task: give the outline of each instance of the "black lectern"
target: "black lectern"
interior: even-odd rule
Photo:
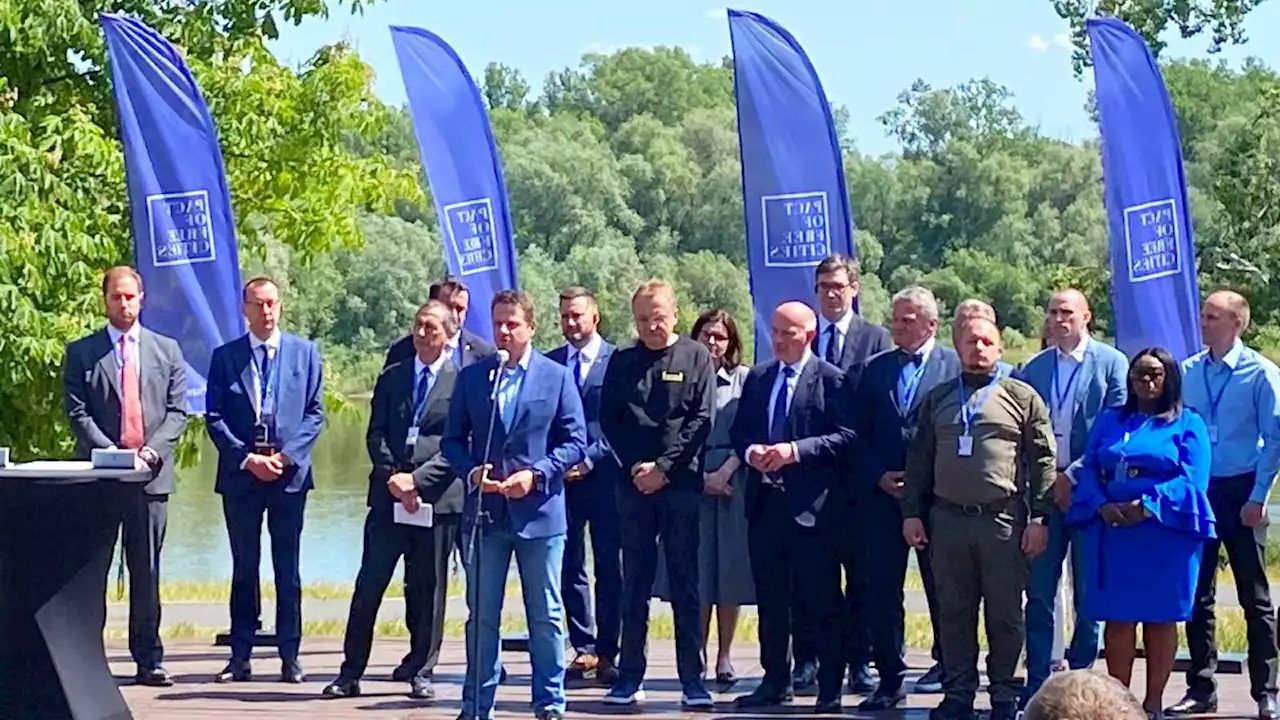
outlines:
[[[45,720],[123,720],[132,718],[106,661],[103,637],[106,615],[106,584],[115,541],[126,506],[151,478],[148,471],[94,469],[91,463],[45,461],[0,468],[0,718],[27,718]]]

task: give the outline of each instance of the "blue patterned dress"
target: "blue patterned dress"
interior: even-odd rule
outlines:
[[[1206,494],[1210,473],[1211,448],[1205,423],[1197,413],[1188,409],[1170,423],[1142,414],[1125,415],[1122,409],[1110,409],[1099,416],[1090,434],[1066,521],[1080,526],[1085,560],[1085,615],[1095,621],[1158,623],[1184,622],[1191,616],[1204,542],[1215,537],[1215,519]],[[1105,503],[1141,501],[1148,519],[1126,527],[1111,527],[1097,512]]]

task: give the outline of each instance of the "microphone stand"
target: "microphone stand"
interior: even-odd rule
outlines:
[[[474,487],[476,499],[472,516],[466,555],[473,569],[473,583],[469,581],[469,592],[474,587],[472,598],[473,630],[469,643],[469,650],[473,663],[469,663],[469,673],[473,691],[473,707],[478,710],[481,688],[480,663],[480,616],[481,606],[480,585],[481,581],[483,536],[480,527],[481,519],[487,519],[487,513],[482,511],[483,495],[483,482],[488,479],[488,473],[482,470],[481,485]],[[497,357],[498,361],[489,398],[491,407],[481,467],[490,462],[490,455],[498,412],[497,398],[499,386],[509,355],[506,350],[499,350]],[[501,654],[501,645],[499,645],[499,657]]]

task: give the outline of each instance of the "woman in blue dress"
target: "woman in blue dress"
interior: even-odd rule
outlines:
[[[1163,692],[1173,666],[1177,645],[1176,624],[1190,618],[1204,542],[1214,536],[1214,517],[1206,494],[1212,453],[1206,426],[1200,416],[1181,404],[1181,370],[1171,354],[1161,347],[1140,351],[1129,366],[1127,404],[1100,414],[1091,431],[1086,451],[1075,474],[1077,483],[1067,521],[1080,527],[1080,540],[1086,557],[1084,613],[1093,620],[1106,622],[1104,637],[1108,672],[1128,687],[1135,655],[1137,624],[1141,623],[1147,664],[1145,707],[1151,717],[1161,718]]]

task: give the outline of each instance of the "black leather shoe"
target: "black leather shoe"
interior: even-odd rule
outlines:
[[[842,699],[838,696],[834,698],[827,698],[819,697],[815,704],[814,709],[814,714],[840,714],[842,711]]]
[[[252,672],[250,662],[245,660],[232,659],[224,668],[222,671],[215,676],[215,682],[220,683],[247,682],[252,680]]]
[[[1278,710],[1277,701],[1276,697],[1268,694],[1257,700],[1259,720],[1277,720],[1280,716],[1280,710]]]
[[[173,678],[163,667],[157,666],[157,667],[146,669],[139,668],[135,677],[135,684],[152,687],[171,687],[174,683]]]
[[[1217,697],[1206,700],[1202,700],[1189,696],[1187,696],[1177,703],[1165,709],[1165,715],[1179,716],[1209,714],[1217,713],[1218,707]]]
[[[416,675],[416,671],[409,667],[403,664],[396,667],[391,674],[391,681],[396,682],[410,682],[412,678]]]
[[[425,677],[414,676],[410,681],[411,688],[409,695],[410,698],[422,700],[434,700],[436,696],[434,688],[430,679]]]
[[[536,720],[564,720],[565,716],[560,710],[546,709],[537,713]]]
[[[362,694],[359,681],[355,679],[345,678],[339,677],[323,689],[322,694],[326,697],[358,697]]]
[[[297,661],[283,661],[281,672],[281,681],[285,683],[294,684],[300,684],[306,681],[306,677],[305,672]]]
[[[972,706],[966,706],[957,701],[945,699],[940,705],[931,710],[929,716],[930,720],[976,720],[977,715]]]
[[[990,720],[1016,720],[1018,713],[1018,704],[1015,702],[1002,702],[998,703],[994,703],[988,716]]]
[[[746,709],[770,707],[790,703],[794,698],[794,691],[789,688],[781,690],[761,685],[752,693],[737,697],[734,702],[735,706],[740,709]]]
[[[859,712],[875,712],[884,711],[896,708],[906,700],[906,694],[901,689],[893,690],[878,689],[874,694],[856,707]]]

